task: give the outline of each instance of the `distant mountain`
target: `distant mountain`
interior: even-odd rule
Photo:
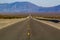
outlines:
[[[52,7],[47,7],[40,9],[39,8],[40,12],[60,12],[60,5]]]
[[[28,2],[16,2],[12,3],[8,3],[0,4],[0,12],[60,12],[60,5],[52,7],[40,7],[32,3]]]

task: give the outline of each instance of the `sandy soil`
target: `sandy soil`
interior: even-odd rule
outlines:
[[[60,22],[58,23],[51,22],[47,21],[40,20],[40,22],[47,24],[56,28],[60,29]]]
[[[49,25],[58,29],[60,29],[60,22],[58,23],[56,23],[48,21],[40,20],[34,19],[36,20]]]
[[[25,20],[27,18],[22,18],[20,19],[0,19],[0,29],[4,28],[15,23]]]

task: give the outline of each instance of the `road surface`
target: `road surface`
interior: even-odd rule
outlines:
[[[60,40],[60,30],[46,24],[39,22],[38,21],[33,19],[34,18],[29,18],[25,20],[14,24],[5,28],[0,30],[0,40]]]

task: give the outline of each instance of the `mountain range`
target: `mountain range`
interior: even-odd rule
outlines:
[[[11,13],[16,12],[60,12],[60,5],[55,6],[51,7],[46,7],[38,6],[32,3],[28,2],[15,2],[13,3],[6,3],[0,4],[0,12],[13,12]]]

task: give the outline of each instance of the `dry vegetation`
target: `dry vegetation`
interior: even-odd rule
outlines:
[[[0,14],[0,18],[3,18],[3,19],[24,18],[30,15],[29,14],[31,14],[32,15],[32,17],[43,17],[44,18],[60,19],[60,12],[50,12],[51,13],[47,12],[47,13],[5,13],[6,14],[2,13]],[[7,14],[7,15],[6,15]]]
[[[13,15],[0,15],[0,19],[11,19],[20,18],[24,18],[28,16],[16,15],[17,16]]]
[[[37,17],[49,18],[54,19],[60,19],[60,13],[38,13],[36,14],[32,14],[32,16],[36,18]]]

